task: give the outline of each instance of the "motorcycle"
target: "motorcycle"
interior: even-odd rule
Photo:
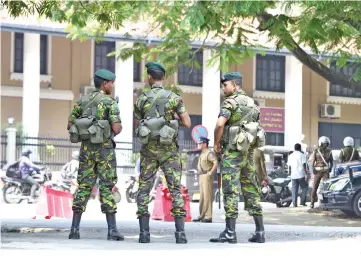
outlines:
[[[292,193],[290,188],[289,187],[290,181],[291,183],[291,179],[290,177],[284,178],[278,178],[272,179],[272,178],[268,176],[268,182],[263,180],[261,188],[262,194],[262,201],[271,202],[271,203],[275,203],[277,207],[288,207],[291,205],[292,201]]]
[[[21,179],[17,177],[4,177],[3,180],[5,185],[3,191],[3,198],[6,203],[12,203],[19,204],[23,200],[31,200],[30,195],[31,185]],[[32,177],[42,186],[50,186],[51,184],[50,182],[52,178],[52,174],[51,170],[47,168],[43,168],[38,173],[35,171],[32,172]],[[36,198],[39,198],[40,190],[38,189],[35,194]]]
[[[137,180],[135,176],[130,176],[126,182],[126,198],[129,204],[130,203],[134,203],[136,202],[136,198],[138,193],[138,189],[139,185]],[[155,199],[156,191],[157,187],[162,183],[162,172],[160,171],[158,171],[156,175],[156,176],[152,189],[150,193],[150,202],[154,200]]]

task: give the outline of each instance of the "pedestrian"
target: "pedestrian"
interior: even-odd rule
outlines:
[[[201,148],[201,153],[199,157],[197,167],[199,175],[200,194],[199,207],[199,218],[192,220],[195,222],[212,223],[213,196],[213,182],[214,174],[217,169],[217,158],[214,152],[209,149],[209,139],[205,137],[200,137],[199,144]]]
[[[319,186],[321,179],[326,180],[329,178],[329,173],[331,172],[333,165],[333,160],[332,151],[329,146],[330,146],[330,142],[329,137],[323,136],[318,139],[318,148],[313,152],[312,156],[312,170],[314,174],[313,188],[311,195],[311,203],[310,207],[314,209],[314,203],[317,202],[317,190]]]
[[[76,102],[70,114],[67,127],[69,131],[71,142],[81,141],[81,146],[79,156],[79,167],[77,179],[79,188],[74,199],[72,208],[73,212],[73,219],[69,239],[80,239],[79,226],[82,214],[86,210],[86,206],[93,187],[99,178],[100,201],[102,213],[105,213],[108,226],[107,240],[124,240],[124,238],[118,231],[116,224],[116,217],[117,207],[112,192],[117,182],[115,147],[112,137],[119,134],[122,128],[118,105],[116,101],[110,97],[113,90],[113,84],[116,77],[115,74],[105,69],[100,69],[95,72],[94,80],[95,90],[89,94],[82,97]]]
[[[237,239],[235,230],[238,213],[239,188],[240,184],[244,198],[244,205],[250,216],[253,216],[256,226],[255,234],[248,241],[255,242],[261,243],[265,242],[265,238],[262,209],[260,203],[260,198],[261,192],[256,177],[253,157],[255,145],[247,147],[245,138],[241,138],[241,129],[240,125],[245,126],[249,125],[253,122],[259,122],[259,108],[255,105],[253,100],[242,91],[242,77],[240,73],[236,72],[224,74],[221,80],[225,97],[222,103],[220,112],[214,133],[214,149],[216,153],[222,153],[221,174],[222,172],[222,189],[224,197],[224,205],[226,220],[226,228],[218,237],[210,239],[211,242],[221,242],[236,243]],[[245,150],[241,151],[244,146]],[[235,144],[234,139],[237,139]]]
[[[354,139],[351,137],[345,137],[343,142],[344,146],[344,147],[340,152],[340,159],[341,163],[349,162],[354,161],[360,160],[360,156],[358,151],[355,147],[354,149]]]
[[[191,124],[190,118],[183,103],[182,99],[179,95],[164,89],[163,86],[166,70],[162,65],[156,62],[148,62],[146,65],[150,89],[143,92],[136,101],[134,108],[136,132],[137,138],[142,144],[140,152],[141,162],[141,170],[139,180],[139,189],[137,197],[137,216],[139,220],[140,233],[139,238],[139,243],[149,243],[150,241],[148,204],[150,203],[150,192],[153,186],[156,174],[159,167],[163,170],[172,199],[172,206],[171,213],[175,220],[175,233],[176,243],[181,244],[187,243],[184,227],[186,212],[183,201],[181,190],[181,184],[182,166],[178,143],[178,134],[179,126],[187,128],[190,128]],[[177,114],[179,120],[175,119]]]
[[[306,158],[305,154],[301,151],[301,144],[296,143],[294,147],[294,152],[288,156],[288,160],[287,164],[288,166],[289,172],[292,182],[292,196],[293,206],[297,208],[298,191],[300,186],[302,190],[300,206],[306,206],[306,201],[308,188],[307,179]]]

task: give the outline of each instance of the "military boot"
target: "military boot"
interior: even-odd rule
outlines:
[[[254,234],[247,240],[250,242],[260,243],[264,243],[265,241],[265,236],[263,220],[263,216],[253,216],[255,222],[256,228],[255,234]]]
[[[82,213],[73,213],[73,216],[71,228],[69,236],[69,239],[80,239],[79,227],[82,215]]]
[[[107,239],[110,240],[122,241],[124,240],[124,236],[120,235],[120,234],[117,228],[116,223],[116,214],[114,213],[107,213],[106,216],[106,218],[108,226],[108,232]]]
[[[149,243],[150,241],[149,223],[149,216],[140,216],[139,219],[140,234],[139,235],[139,243]]]
[[[187,243],[187,239],[185,233],[184,227],[185,223],[185,218],[183,217],[175,217],[175,226],[176,230],[175,235],[177,245],[178,244],[185,244]]]
[[[235,230],[236,223],[236,219],[234,218],[226,218],[226,226],[225,230],[221,233],[220,234],[218,238],[211,238],[210,241],[211,242],[225,243],[226,242],[234,244],[237,243],[237,238]]]

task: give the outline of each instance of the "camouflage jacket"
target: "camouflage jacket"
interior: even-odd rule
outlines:
[[[344,148],[340,151],[340,160],[342,163],[352,161],[359,160],[360,158],[358,150],[352,147],[349,146]],[[353,155],[351,154],[353,153]],[[351,156],[352,155],[352,158]]]
[[[96,90],[90,93],[90,100],[94,99],[94,98],[97,94],[98,93],[103,94],[103,96],[98,105],[97,108],[96,118],[99,120],[108,120],[111,126],[114,123],[121,122],[119,108],[117,103],[114,99],[109,96],[104,94],[98,90]],[[82,114],[83,110],[82,109],[82,105],[81,105],[84,100],[82,96],[75,104],[72,110],[68,119],[68,121],[74,124],[76,119],[80,118]],[[105,146],[110,146],[111,142],[107,143],[102,144]],[[89,144],[91,144],[90,141]]]
[[[249,108],[247,108],[247,104],[245,101],[249,99],[243,91],[241,92],[235,92],[235,93],[231,95],[226,97],[223,101],[221,106],[221,110],[219,116],[223,116],[228,119],[227,124],[227,125],[231,126],[236,124],[241,120],[243,116],[247,115]],[[256,108],[258,112],[247,118],[248,121],[259,122],[259,108],[256,106],[253,107]]]
[[[179,115],[187,111],[180,96],[174,93],[170,94],[168,103],[166,103],[164,107],[165,109],[165,119],[168,120],[173,120],[176,118],[175,114]],[[139,120],[143,119],[146,113],[149,111],[151,103],[148,100],[148,98],[143,92],[136,101],[134,105],[134,114],[136,119]],[[153,85],[151,89],[149,90],[152,90],[154,94],[156,94],[163,88],[159,85]]]

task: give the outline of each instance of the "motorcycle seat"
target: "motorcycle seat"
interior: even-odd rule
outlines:
[[[22,179],[11,177],[6,177],[7,180],[21,183],[25,183],[26,182]]]

